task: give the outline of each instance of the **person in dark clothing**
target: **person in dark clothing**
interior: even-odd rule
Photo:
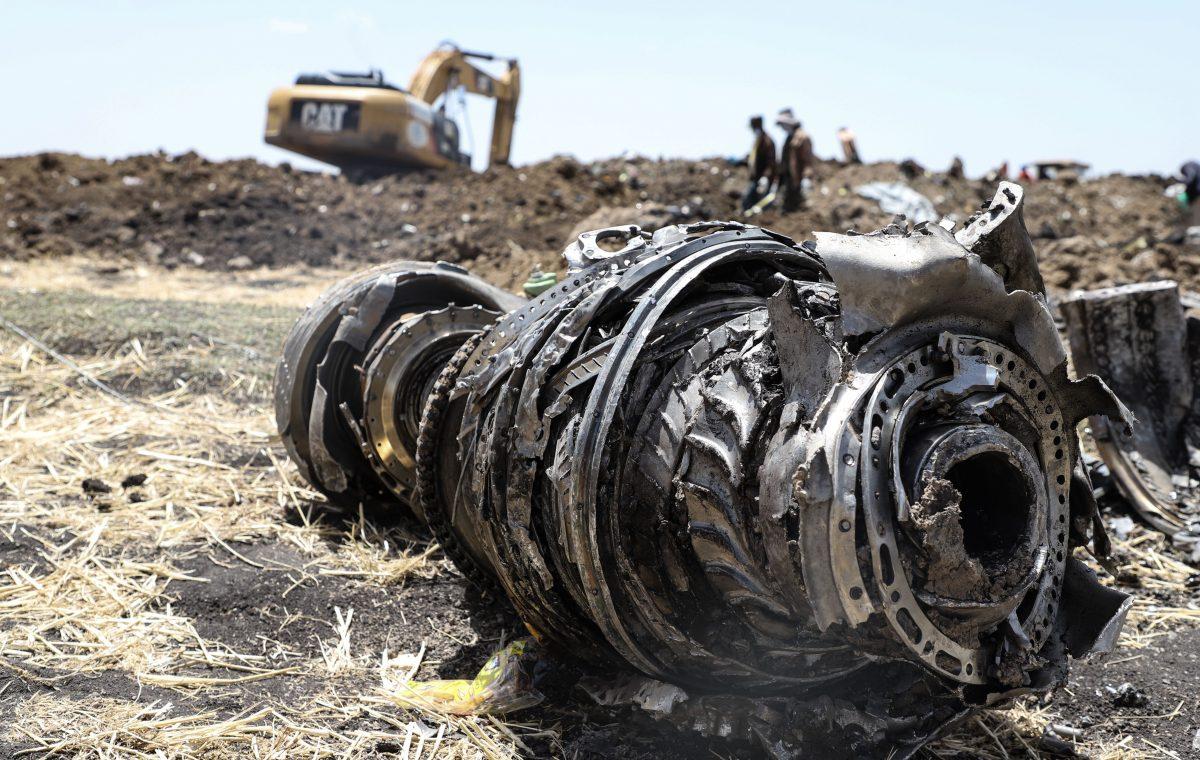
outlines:
[[[763,127],[762,116],[755,116],[750,119],[749,125],[754,135],[754,141],[747,159],[750,175],[748,184],[741,200],[741,209],[744,214],[766,196],[777,172],[776,147],[773,140]]]
[[[1189,161],[1181,166],[1180,173],[1182,177],[1189,206],[1195,203],[1200,197],[1200,163],[1193,161]]]
[[[1200,162],[1190,161],[1181,166],[1180,173],[1184,186],[1183,199],[1185,207],[1185,224],[1189,227],[1200,226]]]
[[[782,128],[786,135],[781,154],[779,188],[782,195],[782,212],[787,213],[802,208],[805,203],[803,181],[810,178],[815,168],[816,161],[810,136],[801,128],[801,124],[789,107],[781,111],[776,118],[776,125]]]
[[[900,162],[899,167],[900,171],[906,178],[911,180],[926,174],[926,168],[911,158],[907,158]]]
[[[947,176],[954,179],[963,179],[965,175],[963,160],[958,155],[954,156],[951,164],[947,172]]]

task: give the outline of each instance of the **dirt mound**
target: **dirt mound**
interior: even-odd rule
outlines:
[[[564,156],[518,168],[495,168],[479,175],[468,171],[420,172],[356,186],[340,177],[265,165],[252,160],[213,162],[190,153],[142,155],[112,162],[56,153],[0,159],[0,258],[28,258],[88,252],[108,259],[215,268],[243,268],[291,263],[334,264],[370,263],[401,258],[452,261],[509,288],[520,284],[535,266],[558,270],[558,253],[584,218],[668,223],[711,218],[736,218],[746,170],[724,159],[689,161],[622,158],[584,164]],[[1169,242],[1178,225],[1173,201],[1162,196],[1165,178],[1114,176],[1083,182],[1042,181],[1029,189],[1027,220],[1039,251],[1048,283],[1057,288],[1084,287],[1169,276],[1200,289],[1200,249]],[[872,230],[890,221],[875,203],[854,195],[856,186],[873,181],[905,181],[930,199],[940,213],[961,220],[995,192],[993,184],[930,173],[908,178],[896,163],[845,166],[829,161],[820,166],[808,209],[786,217],[768,211],[755,222],[803,240],[815,230]]]

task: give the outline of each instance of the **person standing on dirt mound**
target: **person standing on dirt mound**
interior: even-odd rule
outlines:
[[[1200,163],[1190,160],[1181,166],[1180,173],[1184,186],[1184,197],[1186,205],[1188,224],[1192,226],[1200,225]]]
[[[837,137],[842,146],[845,163],[850,164],[861,164],[862,162],[856,144],[856,137],[852,130],[844,126],[838,129],[837,133]]]
[[[749,183],[741,199],[741,209],[744,214],[767,195],[776,176],[777,168],[776,147],[774,141],[765,130],[761,116],[753,116],[748,124],[754,135],[754,141],[747,159],[750,174]]]
[[[810,136],[801,127],[801,123],[795,116],[790,108],[785,108],[776,116],[776,125],[783,129],[785,135],[780,163],[780,174],[779,187],[782,194],[782,211],[786,213],[800,209],[804,204],[804,181],[810,180],[816,163]]]
[[[947,172],[947,177],[954,179],[964,179],[965,175],[964,164],[960,156],[954,156],[951,164]]]

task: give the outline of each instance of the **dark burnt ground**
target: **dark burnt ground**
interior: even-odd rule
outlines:
[[[306,576],[303,567],[311,559],[287,546],[260,544],[238,548],[241,555],[266,566],[264,570],[240,561],[231,562],[207,551],[173,561],[174,566],[209,580],[205,583],[184,583],[174,588],[174,610],[193,619],[204,639],[222,643],[239,652],[267,651],[277,643],[309,660],[321,657],[318,641],[329,639],[336,608],[354,610],[354,645],[370,651],[415,652],[425,645],[425,662],[415,675],[419,678],[457,678],[477,667],[504,641],[523,634],[507,606],[483,598],[448,567],[427,578],[415,577],[394,588],[341,577]]]
[[[181,582],[170,587],[174,611],[191,617],[204,640],[245,653],[268,653],[280,645],[304,660],[320,659],[320,641],[329,639],[334,608],[354,609],[355,646],[372,651],[406,652],[426,647],[427,664],[418,671],[417,678],[456,678],[473,674],[500,642],[519,633],[519,623],[504,604],[486,599],[451,569],[392,588],[340,578],[303,582],[303,574],[280,566],[302,567],[308,558],[284,545],[260,544],[234,547],[246,558],[272,567],[265,571],[205,547],[180,553],[173,565],[209,582]],[[1051,696],[1046,721],[1081,730],[1083,746],[1101,748],[1124,745],[1130,756],[1165,756],[1155,746],[1188,758],[1200,721],[1195,685],[1200,677],[1200,628],[1171,631],[1140,651],[1119,651],[1106,661],[1075,664],[1069,685]],[[560,736],[556,742],[530,743],[530,757],[629,758],[694,758],[713,752],[722,757],[757,757],[751,748],[680,731],[630,709],[596,709],[573,683],[580,673],[564,663],[544,686],[548,700],[511,718],[555,726]],[[174,702],[181,710],[236,715],[252,704],[301,702],[315,694],[357,691],[356,680],[305,675],[282,677],[232,687],[184,693],[138,683],[131,674],[114,669],[90,675],[45,668],[10,669],[0,675],[0,725],[15,719],[24,696],[41,693],[64,699],[99,697],[133,703]],[[980,728],[969,722],[950,735],[949,746],[972,745],[976,751],[955,757],[998,757]],[[1039,756],[1054,756],[1038,734],[996,712],[985,719],[995,733],[1013,727],[1029,745],[1045,749]],[[32,531],[24,531],[0,548],[9,558],[20,552],[29,561],[38,556]],[[0,758],[33,746],[27,742],[0,742]],[[237,676],[237,672],[196,667],[197,677]],[[1003,737],[1014,757],[1021,756],[1019,739]],[[1127,682],[1139,696],[1120,698]],[[928,755],[946,756],[936,742]],[[362,719],[361,727],[372,728],[371,719]],[[385,746],[376,755],[390,756]]]
[[[280,543],[233,546],[244,561],[204,544],[169,552],[172,566],[207,582],[180,581],[171,585],[167,600],[176,614],[188,616],[207,645],[249,654],[287,653],[280,665],[321,660],[321,642],[330,640],[335,609],[354,610],[353,639],[355,649],[378,652],[414,652],[424,647],[425,659],[415,678],[470,678],[502,642],[521,634],[520,623],[506,604],[484,596],[448,566],[431,577],[414,579],[394,588],[352,579],[307,577],[303,569],[312,558]],[[61,700],[107,699],[132,704],[173,703],[183,714],[212,712],[231,718],[258,704],[301,704],[315,695],[332,694],[354,695],[362,691],[361,674],[345,677],[302,674],[277,677],[251,683],[182,692],[139,683],[135,675],[118,669],[76,674],[65,669],[23,666],[9,659],[0,675],[0,726],[19,718],[24,698],[42,693]],[[529,757],[572,757],[691,758],[711,747],[724,753],[746,751],[657,724],[632,711],[599,709],[582,700],[574,687],[578,676],[599,674],[558,665],[540,685],[551,697],[539,706],[511,718],[555,727],[555,739],[527,740]],[[13,539],[0,545],[0,550],[15,564],[34,567],[41,561],[39,530],[18,528]],[[199,666],[175,672],[208,679],[239,676],[236,670]],[[36,748],[34,744],[11,736],[0,739],[0,758]],[[381,729],[371,718],[354,718],[338,726],[340,731]],[[396,756],[396,748],[384,745],[366,756]],[[244,560],[266,565],[266,569],[255,567]]]
[[[1200,722],[1200,697],[1195,686],[1200,682],[1200,629],[1186,629],[1168,633],[1137,653],[1118,651],[1103,662],[1078,664],[1069,684],[1055,695],[1053,709],[1062,714],[1064,723],[1083,729],[1085,737],[1103,737],[1115,744],[1127,737],[1134,738],[1127,746],[1155,755],[1153,743],[1182,757],[1196,756]]]

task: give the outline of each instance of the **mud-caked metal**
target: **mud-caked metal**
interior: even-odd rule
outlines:
[[[1009,695],[1052,688],[1064,680],[1068,659],[1111,649],[1129,604],[1126,595],[1103,589],[1073,550],[1107,551],[1074,429],[1084,415],[1124,413],[1097,378],[1071,379],[1021,217],[1021,188],[1006,183],[956,237],[946,226],[894,224],[871,235],[823,235],[801,245],[766,230],[732,223],[704,223],[660,229],[614,228],[583,236],[566,250],[568,268],[560,284],[466,339],[433,381],[371,380],[382,349],[363,343],[361,355],[377,357],[334,404],[351,431],[362,430],[361,457],[390,430],[411,429],[411,415],[384,424],[362,416],[411,410],[409,400],[378,400],[398,387],[419,388],[426,401],[413,455],[418,512],[470,578],[502,591],[534,634],[551,648],[625,669],[633,695],[668,685],[683,697],[657,701],[659,712],[689,726],[747,738],[780,757],[807,750],[825,756],[906,756],[955,717]],[[427,336],[446,325],[445,303],[429,305]],[[402,499],[413,496],[401,488],[377,465],[371,470]],[[372,334],[406,351],[394,329]],[[393,365],[400,374],[423,363],[409,357]]]
[[[1200,316],[1200,303],[1194,294],[1183,293],[1174,281],[1161,281],[1072,293],[1059,304],[1066,323],[1073,362],[1078,371],[1092,372],[1103,378],[1133,410],[1139,423],[1130,436],[1121,424],[1102,419],[1093,420],[1092,431],[1096,447],[1117,488],[1141,518],[1181,542],[1200,542]]]

